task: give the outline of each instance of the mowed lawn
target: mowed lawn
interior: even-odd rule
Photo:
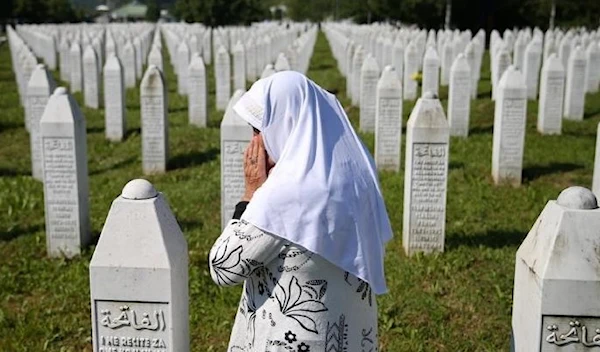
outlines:
[[[600,94],[588,95],[584,122],[564,122],[562,136],[541,136],[536,132],[537,102],[529,102],[522,187],[494,186],[491,177],[491,159],[494,103],[490,100],[489,58],[486,53],[478,98],[472,105],[470,136],[466,139],[451,138],[448,188],[446,252],[438,255],[406,257],[402,249],[403,173],[381,172],[381,182],[395,237],[387,246],[386,271],[390,292],[378,298],[380,347],[382,351],[505,351],[509,349],[512,292],[515,252],[547,201],[556,198],[561,190],[572,185],[591,186],[597,124],[600,120]],[[7,44],[0,51],[0,351],[92,351],[88,266],[95,246],[87,248],[80,257],[70,260],[46,258],[42,184],[30,176],[29,140],[24,124]],[[188,241],[190,261],[190,334],[192,351],[225,351],[240,295],[240,288],[221,288],[212,283],[208,270],[207,253],[220,232],[220,174],[219,124],[223,114],[214,109],[214,80],[210,66],[210,116],[208,128],[201,129],[188,125],[186,99],[176,94],[176,79],[170,65],[166,64],[169,99],[170,150],[169,171],[163,175],[146,177],[166,196]],[[97,240],[112,201],[130,179],[142,177],[139,89],[127,91],[128,135],[123,143],[110,143],[104,138],[104,111],[82,108],[87,122],[90,187],[90,212],[93,236]],[[345,80],[338,70],[324,35],[320,32],[308,75],[328,90],[336,92],[357,128],[359,109],[350,105],[345,93]],[[360,134],[372,151],[373,134]],[[404,126],[413,105],[404,102]],[[440,91],[443,104],[447,105],[447,88]],[[82,94],[75,94],[77,101],[83,106]]]

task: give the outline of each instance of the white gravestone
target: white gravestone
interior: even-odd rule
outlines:
[[[167,111],[166,88],[162,74],[156,66],[150,66],[147,70],[141,84],[141,119],[142,141],[142,162],[144,174],[162,173],[166,172],[168,156],[168,126]]]
[[[98,69],[98,58],[92,46],[89,46],[85,49],[83,57],[84,77],[84,102],[86,107],[97,109],[99,108],[100,96],[100,75]]]
[[[260,77],[261,79],[264,78],[268,77],[276,73],[276,72],[273,65],[271,64],[267,64],[262,72],[262,73]]]
[[[402,84],[403,77],[404,61],[404,46],[401,40],[397,39],[394,44],[393,48],[392,65],[394,67],[397,77],[398,81]]]
[[[597,204],[597,199],[591,191],[582,187],[570,187],[562,192],[556,201],[552,200],[548,202],[518,250],[516,256],[512,317],[512,336],[511,351],[518,352],[538,351],[543,352],[572,352],[595,351],[600,345],[600,301],[597,296],[600,291],[600,274],[598,270],[598,254],[600,250],[600,211]]]
[[[123,70],[120,61],[117,56],[111,54],[108,58],[104,67],[104,81],[105,121],[105,134],[107,139],[113,141],[121,141],[125,137],[126,129],[126,96],[124,84]]]
[[[354,54],[352,66],[352,92],[351,99],[352,105],[357,106],[360,104],[360,85],[361,69],[364,61],[364,57],[365,53],[363,47],[359,45],[355,51]]]
[[[189,79],[188,83],[189,93],[188,101],[189,121],[190,124],[200,127],[206,127],[208,111],[208,104],[206,72],[202,57],[196,53],[193,56],[189,68]]]
[[[470,93],[471,99],[476,99],[478,92],[478,79],[476,71],[477,69],[477,57],[476,46],[473,42],[469,42],[465,49],[465,55],[469,68],[471,80],[470,87]]]
[[[143,60],[142,55],[143,57],[141,42],[139,38],[140,37],[135,37],[133,41],[134,52],[135,56],[135,70],[136,78],[141,78],[141,77],[143,73]]]
[[[525,137],[526,112],[527,106],[526,88],[521,73],[511,65],[505,72],[498,84],[495,106],[493,138],[492,167],[492,175],[495,183],[508,182],[516,186],[521,185],[523,156]]]
[[[241,89],[245,90],[246,82],[246,58],[245,51],[244,47],[242,43],[238,41],[236,45],[233,48],[232,54],[233,58],[233,89],[236,90]]]
[[[29,130],[32,171],[32,176],[38,180],[43,181],[42,163],[42,149],[40,133],[40,121],[50,96],[53,92],[55,88],[55,82],[45,65],[39,64],[33,72],[28,83],[27,91],[26,112],[26,117],[29,122]]]
[[[444,251],[447,183],[449,152],[449,128],[440,102],[434,94],[426,92],[417,102],[409,118],[407,125],[404,196],[403,233],[403,244],[406,254],[411,255],[416,252],[429,252]]]
[[[587,62],[585,52],[578,45],[572,52],[568,62],[567,74],[565,90],[564,111],[564,119],[583,121],[584,115],[584,110],[586,90],[585,84],[586,78],[585,78]]]
[[[42,149],[42,160],[44,180],[44,196],[46,227],[46,237],[48,256],[57,257],[61,256],[70,257],[80,254],[81,248],[87,245],[90,241],[89,199],[86,130],[85,120],[75,100],[63,87],[58,87],[50,98],[43,114],[40,124],[40,129]]]
[[[128,40],[124,47],[122,55],[122,60],[124,72],[125,84],[126,88],[134,88],[136,85],[136,73],[135,54],[135,50],[131,42]]]
[[[188,91],[188,76],[189,70],[190,52],[189,48],[185,41],[182,41],[178,47],[177,56],[177,63],[178,67],[177,76],[178,94],[183,95],[187,95]]]
[[[164,196],[156,191],[147,180],[138,179],[129,182],[112,204],[90,263],[90,284],[93,352],[189,352],[188,247],[183,234]]]
[[[276,61],[274,67],[277,72],[283,71],[290,70],[290,65],[284,53],[280,53],[278,56]]]
[[[83,87],[83,75],[82,58],[81,47],[77,42],[73,42],[70,51],[70,60],[69,60],[71,76],[70,77],[71,91],[74,93],[82,91]]]
[[[453,64],[454,55],[453,50],[453,46],[452,39],[450,38],[445,41],[443,48],[442,56],[441,79],[441,86],[448,86],[450,81],[450,71]]]
[[[538,112],[537,129],[541,134],[561,134],[565,78],[565,72],[561,61],[554,52],[544,62],[541,75],[540,96]]]
[[[407,47],[405,51],[404,67],[403,82],[403,100],[413,100],[417,98],[417,82],[413,78],[414,74],[418,73],[419,69],[419,51],[414,42],[411,42]]]
[[[423,61],[422,95],[425,92],[431,92],[435,95],[438,95],[439,83],[440,61],[436,51],[433,47],[428,47],[425,54]]]
[[[377,85],[375,133],[375,161],[378,169],[385,169],[398,172],[400,168],[401,156],[402,118],[402,88],[395,71],[392,66],[387,66],[382,73],[381,77]]]
[[[70,47],[69,42],[67,38],[63,38],[60,44],[59,49],[59,55],[60,79],[69,83],[70,79],[71,72],[70,70],[71,66],[69,62],[70,54]]]
[[[467,137],[469,132],[470,108],[470,97],[472,80],[470,67],[465,56],[461,53],[456,58],[451,68],[449,87],[448,112],[448,120],[450,128],[450,135],[453,136]]]
[[[377,102],[376,100],[377,86],[380,74],[380,70],[374,57],[369,54],[366,59],[365,59],[361,69],[360,84],[360,130],[366,132],[374,132],[375,128],[375,113]]]
[[[235,209],[235,205],[240,201],[245,191],[244,166],[244,152],[253,136],[253,131],[249,124],[237,115],[233,109],[233,107],[244,93],[242,90],[237,90],[228,105],[223,119],[221,123],[220,133],[221,153],[221,221],[223,230],[232,217]]]
[[[217,109],[222,111],[225,110],[229,101],[231,92],[230,58],[226,49],[222,46],[220,46],[215,55],[215,71],[216,93],[216,105]]]
[[[599,88],[600,80],[600,47],[596,41],[592,41],[588,47],[586,51],[587,60],[586,85],[586,92],[591,93],[597,93]]]
[[[537,96],[538,92],[539,74],[540,72],[542,49],[540,40],[534,39],[527,45],[524,55],[524,62],[522,71],[524,76],[525,84],[527,88],[527,95],[529,100],[535,100]]]
[[[343,60],[343,64],[345,68],[346,88],[346,96],[351,98],[352,80],[352,62],[353,56],[356,46],[354,42],[350,41],[346,47],[345,52],[345,57]]]
[[[160,72],[164,72],[163,63],[163,59],[162,54],[160,50],[160,48],[155,45],[153,45],[150,51],[150,53],[148,57],[148,66],[153,65],[157,67],[162,71]]]
[[[494,63],[495,69],[493,73],[494,79],[492,83],[492,100],[495,100],[498,88],[499,83],[504,73],[511,63],[511,57],[509,52],[503,46],[496,55]]]

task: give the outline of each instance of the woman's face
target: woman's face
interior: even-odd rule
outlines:
[[[269,175],[275,165],[275,163],[271,158],[266,151],[265,151],[267,163],[266,167],[267,171],[267,175]],[[261,133],[258,129],[254,128],[253,129],[253,135],[255,136],[259,136],[262,140],[262,136]]]

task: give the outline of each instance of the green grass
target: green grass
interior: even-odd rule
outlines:
[[[600,94],[588,95],[586,102],[586,119],[582,122],[563,122],[563,136],[541,136],[536,132],[537,102],[529,103],[522,187],[494,186],[491,177],[492,126],[494,104],[490,101],[489,61],[486,54],[479,91],[481,98],[472,103],[471,128],[469,139],[452,138],[448,192],[446,253],[436,255],[405,257],[401,244],[403,173],[381,172],[381,182],[395,236],[387,248],[386,271],[390,293],[378,298],[381,351],[507,351],[509,345],[514,259],[516,250],[547,201],[556,198],[561,190],[571,185],[591,186],[597,124],[600,120]],[[91,333],[88,267],[94,247],[87,248],[80,257],[70,260],[46,258],[42,184],[31,178],[28,135],[23,127],[23,111],[19,103],[7,45],[0,48],[0,215],[0,351],[91,351]],[[208,68],[211,94],[208,129],[192,128],[187,121],[186,99],[176,94],[176,79],[165,55],[169,96],[170,150],[169,173],[147,177],[166,196],[188,241],[190,260],[190,338],[193,351],[225,351],[240,295],[240,288],[218,288],[210,278],[206,257],[211,246],[220,233],[219,122],[223,114],[214,109],[214,83],[212,67]],[[130,179],[141,177],[141,143],[139,129],[139,90],[128,90],[128,137],[122,144],[105,141],[103,111],[82,108],[87,121],[90,186],[90,212],[94,237],[98,236],[112,201]],[[319,34],[308,75],[325,88],[337,92],[354,125],[358,125],[358,109],[351,106],[345,94],[345,81],[338,71],[324,36]],[[404,102],[404,125],[414,103]],[[360,134],[372,151],[373,134]],[[447,88],[440,91],[444,107],[447,103]],[[81,93],[76,98],[83,106]]]

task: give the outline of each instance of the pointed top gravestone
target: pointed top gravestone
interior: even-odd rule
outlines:
[[[189,114],[189,123],[199,127],[206,127],[208,111],[208,95],[207,86],[206,71],[202,57],[197,53],[193,55],[189,68],[189,80],[188,84],[189,90],[188,106]]]
[[[71,76],[70,75],[71,91],[74,93],[82,91],[83,87],[83,75],[82,58],[81,47],[77,42],[73,42],[70,51],[70,60],[69,60]]]
[[[29,126],[30,147],[31,153],[32,175],[35,179],[43,181],[42,164],[42,154],[40,130],[40,122],[48,101],[50,97],[55,89],[56,84],[50,73],[44,64],[38,64],[32,74],[27,86],[26,117]]]
[[[403,244],[406,254],[411,255],[417,252],[429,253],[439,251],[444,251],[447,183],[449,152],[449,127],[441,104],[437,96],[430,92],[426,92],[417,102],[408,120],[407,129],[404,196],[403,233]]]
[[[164,72],[163,63],[163,58],[161,53],[160,48],[153,44],[148,57],[148,66],[153,65],[157,67],[162,71],[160,72]]]
[[[386,66],[382,73],[377,85],[375,133],[375,161],[378,169],[387,169],[398,172],[400,168],[401,152],[400,150],[402,131],[402,87],[392,66]]]
[[[470,67],[465,55],[461,53],[456,58],[451,68],[450,77],[449,97],[448,102],[448,120],[450,127],[450,136],[456,136],[467,137],[469,132],[470,108],[470,85],[472,84]]]
[[[261,79],[264,78],[268,77],[276,73],[276,72],[273,65],[271,64],[267,64],[262,72],[262,73],[260,77]]]
[[[216,106],[218,110],[225,110],[230,99],[231,89],[231,69],[229,53],[227,51],[224,46],[220,46],[216,53],[215,62],[215,72],[216,94]]]
[[[233,109],[233,107],[244,93],[244,90],[237,90],[229,102],[220,127],[221,155],[221,224],[223,230],[231,219],[236,205],[241,199],[245,191],[244,184],[244,152],[253,135],[252,127],[240,117],[237,114]]]
[[[112,141],[121,141],[125,137],[126,129],[126,94],[124,84],[123,69],[120,61],[116,55],[110,53],[104,67],[104,81],[105,121],[105,132],[106,138]]]
[[[373,132],[375,129],[375,116],[377,101],[376,102],[377,85],[380,75],[380,69],[374,57],[369,54],[364,61],[361,68],[360,85],[360,130],[363,131]]]
[[[166,172],[168,157],[168,130],[166,88],[161,71],[155,66],[149,66],[141,82],[141,119],[142,141],[142,163],[144,174],[149,174],[162,173]]]
[[[244,46],[239,40],[234,46],[232,51],[233,61],[233,90],[241,89],[245,89],[246,83],[246,54]]]
[[[428,47],[425,54],[423,61],[423,67],[422,92],[431,92],[436,95],[438,94],[439,86],[439,81],[440,61],[438,55],[436,51],[433,47]]]
[[[585,99],[586,91],[585,87],[586,77],[587,59],[585,53],[581,47],[577,46],[572,52],[568,61],[565,91],[564,110],[564,115],[565,119],[582,121],[584,116]]]
[[[542,70],[541,77],[540,96],[538,112],[537,128],[540,133],[545,134],[561,134],[565,79],[565,72],[560,59],[554,52],[545,61]]]
[[[280,53],[278,56],[276,61],[274,67],[277,72],[281,71],[290,70],[290,65],[284,53]]]
[[[187,88],[189,72],[190,51],[188,46],[186,42],[182,41],[178,46],[177,57],[177,62],[178,68],[177,72],[178,84],[178,93],[181,95],[186,95],[188,92],[188,86]]]
[[[515,186],[521,185],[525,134],[526,113],[527,103],[526,88],[523,77],[519,71],[511,65],[507,69],[498,84],[497,95],[495,106],[493,140],[492,165],[492,175],[496,184],[508,182]]]
[[[75,100],[63,87],[58,87],[49,99],[40,122],[40,129],[42,148],[42,160],[44,179],[44,196],[46,227],[46,239],[48,255],[52,257],[71,257],[80,254],[82,247],[86,246],[91,240],[89,215],[87,149],[85,120]]]
[[[98,57],[93,47],[89,45],[85,50],[83,56],[84,80],[84,98],[85,106],[91,108],[98,109],[100,101],[100,74],[98,68]]]

